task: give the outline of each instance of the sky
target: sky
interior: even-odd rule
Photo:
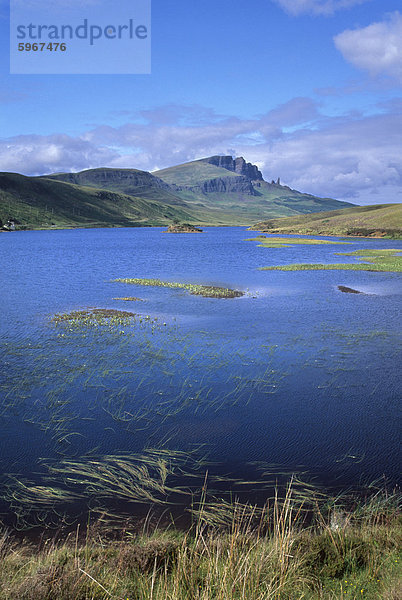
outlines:
[[[307,193],[344,200],[362,205],[402,201],[402,1],[396,0],[152,0],[152,65],[150,74],[68,75],[10,75],[9,54],[9,1],[0,0],[0,170],[35,175],[105,166],[143,169],[150,171],[217,154],[240,156],[260,167],[266,180],[281,178],[282,183]],[[83,16],[95,4],[112,15],[116,0],[69,0],[78,3]],[[55,11],[62,0],[40,0]]]

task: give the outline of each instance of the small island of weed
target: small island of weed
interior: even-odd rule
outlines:
[[[272,248],[276,248],[289,247],[293,245],[302,245],[343,244],[349,244],[352,242],[342,241],[332,241],[320,239],[301,238],[293,237],[269,237],[262,235],[253,238],[249,238],[244,241],[254,241],[261,242],[257,247]]]
[[[143,322],[157,321],[148,315],[142,315],[127,311],[105,308],[90,308],[88,309],[76,310],[66,313],[58,313],[52,316],[50,321],[56,325],[65,325],[70,328],[106,326],[110,327],[128,325],[135,321]]]
[[[136,285],[174,288],[183,289],[187,291],[192,295],[197,295],[209,298],[236,298],[244,295],[243,291],[220,287],[195,284],[187,284],[183,283],[162,281],[158,279],[136,278],[119,278],[112,281]]]

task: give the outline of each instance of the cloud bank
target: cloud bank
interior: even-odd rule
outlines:
[[[400,151],[400,132],[402,128],[402,100],[397,99],[378,108],[377,115],[367,116],[357,113],[340,117],[328,117],[320,112],[319,105],[308,98],[296,98],[262,115],[249,119],[218,115],[208,108],[171,105],[136,114],[134,119],[118,127],[100,125],[76,137],[61,134],[45,136],[27,135],[0,140],[0,170],[35,175],[61,171],[75,171],[103,166],[154,170],[216,154],[230,154],[241,155],[261,168],[267,181],[280,176],[283,183],[302,191],[364,204],[387,202],[402,202],[402,157]]]
[[[367,71],[374,76],[383,75],[388,76],[402,83],[402,14],[395,12],[387,17],[384,21],[371,24],[367,27],[353,30],[347,30],[334,37],[335,45],[344,57],[348,61],[358,68]]]

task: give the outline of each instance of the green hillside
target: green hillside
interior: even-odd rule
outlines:
[[[12,173],[0,173],[0,220],[4,223],[10,218],[15,219],[18,225],[28,228],[51,227],[89,226],[94,227],[112,226],[163,225],[174,220],[191,220],[192,215],[179,206],[174,207],[159,201],[142,197],[136,197],[90,187],[85,187],[50,179],[30,177]]]
[[[392,237],[398,238],[402,237],[402,204],[381,204],[379,205],[363,206],[338,210],[301,215],[288,218],[265,220],[254,225],[250,229],[272,233],[303,234],[322,235]]]

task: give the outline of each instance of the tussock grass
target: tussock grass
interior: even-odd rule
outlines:
[[[210,510],[205,495],[201,498],[198,517],[190,529],[181,532],[174,528],[152,530],[147,519],[141,531],[121,527],[118,538],[112,537],[98,523],[88,528],[85,537],[78,530],[61,542],[42,539],[38,545],[15,541],[5,532],[0,539],[0,595],[3,600],[64,600],[79,599],[104,600],[108,598],[126,600],[257,600],[280,599],[334,600],[340,598],[398,600],[400,591],[398,580],[400,565],[398,553],[401,537],[400,520],[395,497],[382,494],[350,511],[333,506],[325,512],[317,506],[313,521],[307,523],[299,506],[293,502],[292,486],[289,485],[283,498],[278,495],[262,509],[235,503],[221,507],[225,517],[223,523],[213,525],[202,518],[203,511]],[[334,525],[333,515],[344,514]]]

